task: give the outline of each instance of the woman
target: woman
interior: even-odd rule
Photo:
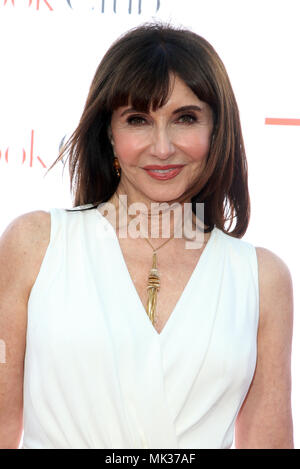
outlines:
[[[1,365],[0,427],[1,447],[18,447],[22,430],[22,417],[24,409],[24,448],[231,448],[235,432],[235,448],[293,448],[293,438],[290,392],[291,385],[290,370],[293,296],[290,272],[284,262],[274,253],[241,240],[248,226],[250,213],[246,161],[237,105],[223,64],[212,46],[195,33],[166,25],[152,24],[134,28],[113,44],[102,60],[94,77],[80,123],[57,161],[68,151],[74,206],[71,210],[55,209],[24,214],[12,222],[2,236],[0,248],[0,286],[1,338],[6,342],[7,362]],[[169,223],[165,234],[162,219],[167,215]],[[193,208],[185,218],[185,207]]]

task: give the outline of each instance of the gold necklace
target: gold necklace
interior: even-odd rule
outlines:
[[[147,238],[144,238],[148,243],[151,247],[153,251],[152,263],[152,267],[148,275],[148,280],[147,287],[148,297],[146,306],[146,310],[147,314],[153,325],[155,324],[156,320],[155,316],[157,303],[157,296],[160,286],[160,277],[159,272],[157,266],[158,259],[157,258],[157,251],[175,237],[173,236],[168,239],[158,247],[154,248],[151,243]],[[134,216],[127,213],[132,219]],[[126,210],[126,208],[122,201],[121,203]],[[120,205],[120,199],[118,196],[118,201]]]
[[[160,278],[159,273],[157,267],[157,250],[164,246],[167,242],[174,238],[172,237],[167,239],[164,243],[157,248],[154,248],[148,239],[146,237],[145,239],[149,244],[153,250],[152,267],[149,273],[148,278],[148,286],[147,284],[148,297],[146,311],[153,325],[155,324],[155,316],[157,301],[157,294],[159,290],[160,286]]]

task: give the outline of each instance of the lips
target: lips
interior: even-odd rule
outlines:
[[[177,165],[152,165],[144,166],[143,169],[150,170],[164,170],[176,168],[182,167],[185,165],[180,165],[181,164]]]
[[[160,180],[166,180],[171,179],[175,177],[180,173],[184,166],[185,165],[167,165],[163,166],[155,165],[149,165],[142,168],[147,172],[149,176],[155,179]]]

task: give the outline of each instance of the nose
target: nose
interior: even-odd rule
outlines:
[[[175,147],[172,140],[171,136],[169,134],[167,129],[163,128],[158,128],[153,131],[153,135],[151,145],[151,154],[156,157],[160,159],[164,160],[175,153]]]

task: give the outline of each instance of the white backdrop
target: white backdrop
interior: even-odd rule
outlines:
[[[300,339],[298,311],[299,307],[299,226],[297,212],[299,200],[300,114],[300,77],[299,54],[300,36],[299,19],[300,7],[299,0],[66,0],[0,0],[0,234],[17,215],[35,210],[47,210],[51,207],[71,207],[67,166],[63,175],[61,162],[44,178],[46,170],[57,157],[59,145],[64,136],[70,134],[78,122],[94,72],[102,56],[113,40],[126,30],[138,24],[157,18],[190,28],[210,41],[221,57],[228,71],[239,105],[249,165],[249,182],[252,205],[252,216],[245,240],[273,251],[285,261],[293,275],[295,312],[293,351],[293,404],[296,448],[300,448],[299,390],[300,386],[299,363]]]

